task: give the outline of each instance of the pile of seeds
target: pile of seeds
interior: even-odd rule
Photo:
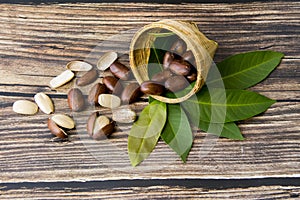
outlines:
[[[177,39],[173,44],[170,49],[170,50],[165,53],[163,60],[163,71],[153,75],[151,80],[143,82],[141,85],[141,91],[146,94],[155,95],[162,95],[166,91],[177,92],[185,88],[191,84],[189,83],[196,81],[197,77],[197,71],[195,67],[195,59],[192,52],[189,49],[187,52],[187,47],[185,42],[181,39]]]
[[[93,139],[98,140],[108,137],[115,131],[116,122],[121,123],[133,123],[136,118],[136,113],[131,109],[127,107],[120,107],[122,104],[127,105],[137,102],[143,94],[157,95],[161,95],[166,91],[170,91],[175,92],[183,89],[188,86],[190,82],[195,81],[197,76],[197,72],[193,66],[195,61],[194,57],[191,51],[186,51],[186,44],[181,40],[177,40],[172,46],[169,52],[165,53],[163,61],[164,70],[156,74],[148,81],[143,82],[140,86],[133,78],[131,71],[123,64],[118,59],[118,54],[115,52],[107,52],[97,61],[97,67],[94,67],[90,64],[86,62],[77,60],[69,62],[66,66],[66,70],[51,80],[49,85],[53,89],[59,88],[72,80],[76,77],[75,84],[80,87],[90,85],[87,99],[87,103],[83,92],[77,87],[71,88],[67,94],[67,100],[69,108],[74,112],[84,111],[89,103],[92,106],[102,106],[113,110],[112,119],[97,112],[92,113],[87,120],[87,132]],[[17,113],[31,115],[37,113],[39,107],[46,114],[54,113],[54,107],[53,102],[47,94],[43,93],[39,93],[34,96],[35,103],[27,100],[20,100],[15,102],[12,109]],[[54,114],[48,120],[48,127],[52,134],[59,138],[68,138],[67,131],[75,128],[75,122],[70,116],[63,114]],[[101,82],[97,81],[99,77],[99,72],[109,71],[110,75],[103,77]],[[79,77],[75,75],[80,72],[85,74]]]
[[[136,113],[131,109],[125,106],[123,107],[119,107],[123,104],[130,104],[136,102],[143,94],[140,90],[139,84],[130,80],[132,76],[128,67],[118,61],[118,56],[116,52],[107,52],[97,61],[97,68],[88,63],[83,61],[71,61],[66,66],[66,70],[51,80],[49,84],[52,90],[58,88],[73,80],[77,73],[81,72],[85,73],[81,77],[77,77],[75,81],[76,86],[84,86],[95,84],[90,87],[87,98],[87,102],[83,93],[78,87],[70,88],[67,94],[67,101],[69,108],[74,112],[84,111],[87,107],[87,103],[93,106],[101,106],[115,110],[114,111],[111,119],[97,112],[91,114],[87,121],[87,131],[90,136],[97,140],[105,138],[113,133],[115,129],[116,123],[133,123],[136,118]],[[47,114],[53,114],[48,120],[48,127],[52,134],[59,138],[67,138],[68,136],[67,130],[74,129],[75,127],[75,122],[71,117],[65,114],[54,114],[54,105],[50,97],[44,93],[39,93],[34,96],[35,102],[27,100],[18,100],[13,105],[13,111],[20,114],[31,115],[38,113],[38,108]],[[93,83],[99,78],[99,71],[110,71],[111,75],[103,77],[101,82]]]

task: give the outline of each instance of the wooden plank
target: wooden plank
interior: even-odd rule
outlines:
[[[83,182],[82,186],[74,187],[67,186],[69,187],[62,186],[62,188],[53,187],[43,187],[39,186],[32,188],[25,187],[19,188],[10,188],[8,189],[4,188],[0,189],[1,195],[3,199],[57,199],[72,199],[76,198],[85,199],[156,199],[286,199],[299,197],[300,188],[296,186],[282,186],[278,185],[272,186],[265,186],[242,188],[209,189],[209,188],[192,188],[180,186],[170,186],[154,185],[147,187],[113,187],[109,189],[93,188],[93,189],[85,187]]]
[[[184,178],[281,177],[299,177],[300,170],[299,100],[299,49],[297,44],[299,39],[299,2],[261,2],[242,4],[165,4],[122,3],[118,4],[65,4],[43,5],[0,5],[0,22],[3,27],[0,31],[0,52],[1,58],[0,75],[0,136],[0,167],[1,171],[0,180],[8,183],[30,181],[114,180],[121,179]],[[284,52],[286,56],[279,67],[273,72],[269,78],[251,89],[280,101],[263,114],[239,124],[246,138],[245,141],[218,140],[211,151],[199,151],[209,144],[204,142],[206,134],[198,131],[195,135],[195,142],[187,164],[182,164],[180,159],[161,141],[154,152],[141,167],[131,168],[126,155],[126,139],[129,127],[119,126],[124,131],[117,131],[110,140],[102,142],[94,142],[88,139],[85,132],[85,122],[91,110],[79,114],[71,113],[67,107],[65,94],[72,84],[52,92],[47,85],[50,79],[63,71],[66,63],[74,59],[86,59],[94,61],[102,53],[110,49],[121,48],[119,53],[126,53],[126,46],[131,40],[125,33],[124,39],[114,38],[113,46],[107,45],[100,49],[95,47],[106,39],[123,31],[128,31],[160,19],[171,18],[195,21],[207,36],[218,41],[219,47],[215,59],[216,63],[230,55],[241,52],[264,49]],[[31,99],[35,93],[41,91],[51,94],[56,106],[56,112],[70,113],[78,121],[77,132],[74,130],[68,142],[53,142],[45,123],[48,116],[41,113],[26,117],[12,113],[11,106],[15,100],[24,98]],[[20,194],[25,191],[31,192],[26,189],[17,191],[11,190],[6,195]],[[143,102],[136,105],[139,112],[147,103]],[[109,110],[101,109],[103,113],[110,114]],[[276,188],[271,188],[275,193],[282,190]],[[40,188],[44,196],[44,188]],[[171,187],[170,192],[176,189]]]

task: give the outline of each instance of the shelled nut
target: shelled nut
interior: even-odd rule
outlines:
[[[15,102],[14,101],[13,107],[13,111],[20,114],[29,115],[33,115],[37,113],[38,111],[38,107],[34,102],[27,100],[19,100]]]
[[[40,92],[41,93],[37,93],[34,97],[34,99],[36,103],[40,109],[40,110],[46,114],[49,114],[54,112],[54,106],[52,101],[49,96],[44,93]]]

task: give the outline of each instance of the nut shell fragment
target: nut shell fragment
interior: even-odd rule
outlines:
[[[94,133],[92,137],[94,138],[92,139],[99,140],[105,139],[109,136],[114,132],[115,128],[115,122],[111,122],[98,131]]]
[[[47,123],[48,127],[52,134],[58,137],[59,138],[67,138],[67,136],[66,132],[59,127],[51,118],[49,118]]]

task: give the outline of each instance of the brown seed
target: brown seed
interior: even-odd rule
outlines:
[[[187,61],[188,62],[195,67],[195,58],[191,50],[187,51],[182,55],[183,60]]]
[[[141,84],[140,89],[143,93],[153,95],[161,95],[165,90],[164,86],[162,84],[152,81],[146,81]]]
[[[191,74],[186,76],[186,77],[189,82],[193,82],[196,81],[197,77],[197,73],[195,72],[194,72]]]
[[[98,71],[94,68],[92,69],[84,74],[84,75],[76,80],[76,84],[79,86],[85,86],[92,83],[93,82],[97,79],[98,75]]]
[[[99,83],[97,83],[90,89],[88,97],[88,102],[92,105],[98,105],[98,96],[101,94],[103,94],[107,92],[108,91],[107,87],[103,84]]]
[[[76,88],[73,88],[69,90],[68,95],[68,104],[72,111],[80,111],[84,109],[85,105],[84,97],[80,89]]]
[[[185,42],[183,40],[179,39],[175,41],[172,46],[171,45],[170,51],[175,53],[179,55],[181,55],[185,52],[187,47]]]
[[[127,85],[124,89],[122,93],[121,98],[122,102],[126,104],[130,104],[135,102],[139,99],[138,98],[142,96],[144,94],[140,91],[140,87],[139,84],[135,83],[131,83]]]
[[[110,120],[105,116],[101,115],[100,116],[98,112],[95,112],[90,115],[90,116],[87,123],[87,131],[90,136],[96,140],[104,139],[108,136],[112,134],[115,128],[115,122],[110,122]]]
[[[93,134],[93,139],[98,140],[102,140],[107,138],[108,137],[114,132],[115,128],[115,122],[111,122]]]
[[[93,136],[93,132],[94,126],[95,121],[98,116],[98,114],[99,113],[95,112],[91,114],[88,119],[87,124],[87,131],[91,138]]]
[[[107,76],[102,79],[103,84],[105,84],[105,85],[113,94],[117,94],[117,95],[122,93],[123,89],[123,87],[120,81],[114,77],[112,76]]]
[[[197,80],[197,69],[195,67],[191,66],[191,70],[189,74],[186,76],[185,75],[186,79],[190,82],[193,82]]]
[[[163,71],[158,73],[154,75],[153,76],[151,79],[153,81],[161,83],[165,82],[165,80],[166,80],[170,77],[172,76],[172,72],[169,70],[165,70]]]
[[[174,55],[170,52],[166,52],[164,56],[163,63],[163,65],[164,69],[168,69],[170,64],[174,59]]]
[[[47,123],[48,127],[52,134],[58,137],[59,138],[66,138],[67,136],[66,132],[62,129],[50,118],[49,118]]]
[[[174,76],[170,77],[170,78],[166,80],[165,84],[165,88],[173,92],[176,92],[181,90],[185,88],[189,85],[189,83],[185,77],[183,76]]]
[[[126,67],[126,66],[119,62],[115,61],[110,67],[110,70],[113,75],[122,80],[128,80],[130,76],[130,72],[129,68]]]
[[[188,63],[184,62],[177,61],[173,61],[170,65],[170,67],[169,67],[172,72],[178,75],[180,75],[185,76],[189,74],[191,70],[191,66]]]

